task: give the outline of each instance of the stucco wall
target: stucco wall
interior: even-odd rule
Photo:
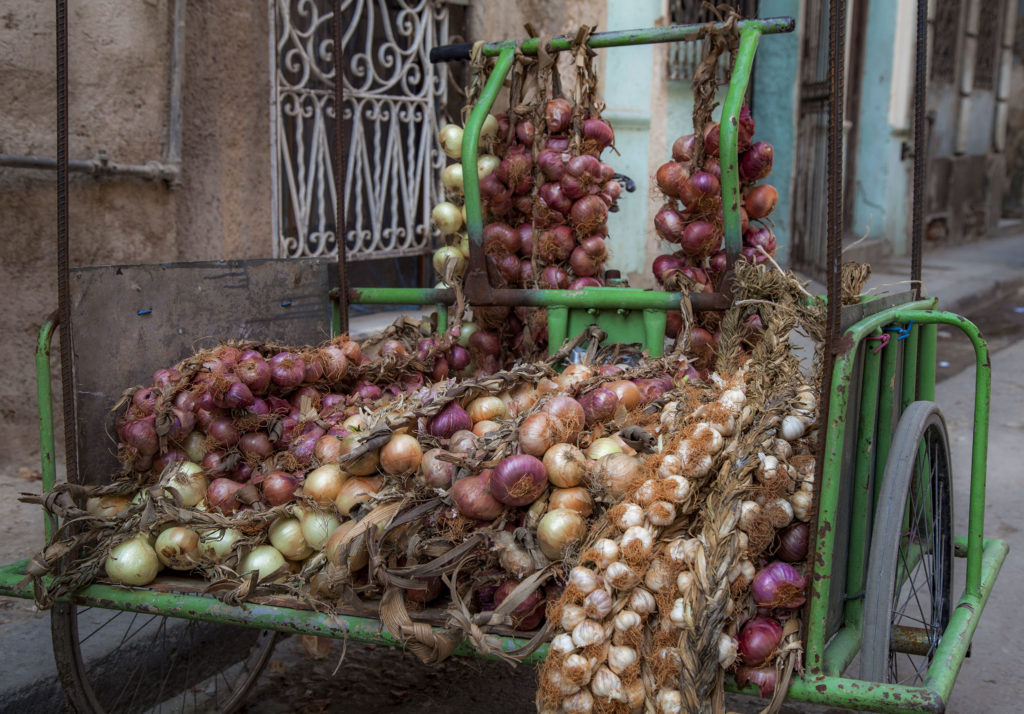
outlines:
[[[162,182],[72,174],[70,190],[71,261],[73,265],[199,260],[223,257],[269,257],[272,252],[270,214],[268,19],[265,4],[234,0],[222,3],[187,3],[181,185],[173,189]],[[166,142],[172,0],[136,1],[92,0],[69,3],[69,115],[71,159],[90,159],[102,148],[114,162],[137,164],[160,159]],[[56,172],[0,168],[0,278],[5,288],[5,308],[0,313],[0,358],[6,369],[0,384],[0,441],[13,447],[1,458],[32,466],[36,432],[32,356],[39,324],[56,306]],[[0,153],[55,157],[55,29],[52,5],[34,0],[7,0],[0,15],[0,84],[4,98],[0,105]]]

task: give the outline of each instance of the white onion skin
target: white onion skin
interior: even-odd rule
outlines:
[[[546,451],[542,460],[547,471],[549,481],[558,488],[570,488],[578,486],[582,483],[586,474],[586,457],[578,447],[567,443],[557,443]]]
[[[199,535],[194,531],[185,527],[175,526],[161,532],[156,541],[154,549],[160,562],[165,566],[177,570],[189,570],[196,566],[195,556],[199,543]]]
[[[242,537],[241,532],[233,528],[207,530],[201,533],[198,549],[203,559],[209,562],[217,563],[222,561],[231,554],[237,541]]]
[[[300,560],[310,555],[312,551],[302,534],[302,527],[297,518],[280,518],[273,522],[268,531],[270,543],[289,560]]]
[[[237,571],[242,577],[256,570],[258,579],[264,579],[286,564],[284,556],[271,545],[261,545],[254,548],[241,562]]]
[[[586,527],[584,519],[579,513],[566,509],[556,509],[547,512],[542,518],[537,530],[537,536],[542,552],[551,560],[561,560],[568,548],[581,540],[586,534]]]
[[[326,464],[315,469],[308,474],[302,486],[303,496],[323,505],[332,504],[348,477],[337,464]]]
[[[143,536],[139,535],[113,548],[104,565],[108,577],[116,583],[135,586],[145,586],[154,580],[161,567],[160,562],[154,549]]]

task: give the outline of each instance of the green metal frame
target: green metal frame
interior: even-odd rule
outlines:
[[[584,288],[579,290],[493,289],[480,289],[481,300],[503,298],[501,304],[548,307],[548,350],[553,353],[565,339],[581,333],[590,324],[598,324],[608,335],[606,342],[643,343],[652,357],[662,357],[666,311],[679,309],[680,295],[629,288]],[[515,61],[517,46],[526,55],[537,54],[538,39],[529,39],[518,43],[511,41],[484,44],[483,54],[497,59],[466,122],[463,135],[462,158],[466,224],[471,246],[466,290],[472,304],[490,304],[473,300],[471,290],[487,281],[483,247],[483,219],[477,162],[482,127]],[[738,25],[740,43],[720,122],[720,154],[728,159],[721,162],[726,253],[730,266],[739,254],[742,245],[737,144],[739,114],[748,86],[755,52],[761,35],[791,32],[796,24],[791,17],[741,21]],[[675,26],[593,34],[588,45],[596,49],[678,41],[696,38],[704,25]],[[351,290],[350,302],[358,304],[453,304],[454,298],[450,290],[395,288],[361,288]],[[572,49],[572,39],[559,36],[550,43],[555,52]],[[719,310],[728,305],[723,296],[712,306]]]
[[[1002,540],[983,537],[991,376],[988,349],[977,328],[963,317],[934,309],[934,301],[922,300],[882,311],[855,324],[846,333],[853,347],[836,359],[828,405],[828,420],[817,527],[816,559],[812,568],[807,624],[806,672],[792,681],[787,696],[792,699],[879,712],[942,712],[1009,547]],[[840,676],[859,650],[863,611],[858,597],[847,599],[841,628],[829,641],[826,625],[835,541],[834,530],[842,479],[853,478],[854,482],[845,593],[855,596],[864,586],[866,544],[870,538],[872,464],[878,464],[883,445],[887,454],[894,420],[882,410],[892,390],[878,387],[896,384],[897,369],[904,375],[901,403],[935,397],[936,328],[940,323],[960,328],[972,342],[977,357],[968,534],[954,540],[956,556],[966,558],[966,583],[921,687],[868,682]],[[224,623],[248,627],[401,646],[375,619],[355,616],[330,616],[304,610],[259,604],[227,605],[209,595],[161,592],[94,584],[77,593],[73,601],[83,605]],[[55,321],[43,325],[36,352],[37,385],[44,490],[52,489],[55,479],[49,352]],[[853,383],[857,352],[869,337],[881,336],[883,329],[913,325],[901,362],[895,338],[878,354],[866,349],[860,404],[851,404],[849,386]],[[0,567],[0,595],[30,596],[31,588],[19,589],[28,560]],[[857,458],[849,474],[844,474],[842,459],[846,420],[859,418]],[[502,637],[502,648],[510,652],[526,643],[520,638]],[[533,663],[546,657],[546,645],[526,660]],[[464,645],[456,654],[476,654]]]

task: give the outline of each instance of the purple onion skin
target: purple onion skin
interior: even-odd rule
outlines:
[[[806,579],[791,565],[782,561],[774,561],[757,572],[751,585],[751,592],[757,604],[764,607],[776,607],[792,609],[802,606],[806,599],[802,592],[806,586]],[[799,592],[794,595],[794,590]]]
[[[618,399],[615,393],[608,389],[600,387],[583,394],[579,399],[579,403],[583,406],[586,424],[590,425],[610,419],[614,415],[618,405]]]
[[[516,506],[524,506],[534,502],[547,488],[547,473],[543,462],[533,456],[525,454],[517,454],[506,458],[495,467],[490,480],[491,495],[505,505]]]
[[[770,174],[773,166],[773,146],[767,142],[756,142],[748,151],[744,152],[740,159],[740,173],[742,181],[756,181],[764,178]]]
[[[473,423],[467,412],[456,402],[451,402],[439,413],[431,419],[428,425],[428,430],[431,435],[439,438],[448,439],[456,432],[462,430],[472,430]]]

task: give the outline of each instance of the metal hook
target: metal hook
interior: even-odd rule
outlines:
[[[889,344],[890,336],[887,332],[882,334],[877,336],[871,336],[866,338],[866,340],[878,340],[880,343],[871,353],[876,354]]]

